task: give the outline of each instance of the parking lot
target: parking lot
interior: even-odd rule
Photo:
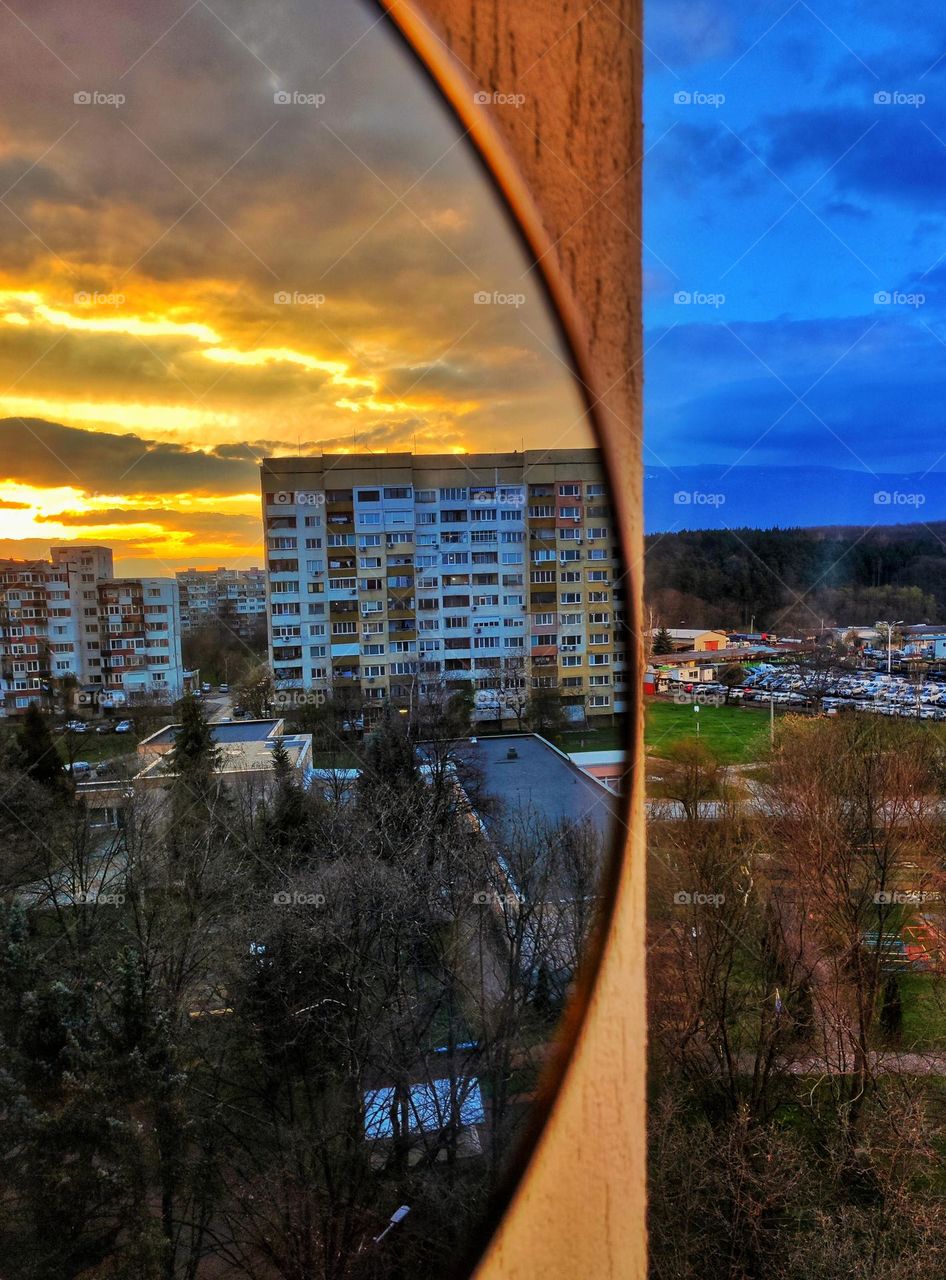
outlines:
[[[846,708],[883,715],[946,721],[946,682],[923,678],[914,681],[900,675],[889,675],[875,670],[829,673],[807,670],[795,665],[777,667],[762,663],[750,673],[743,685],[735,694],[747,704],[755,702],[780,706],[815,706],[820,702],[821,709],[829,715]]]

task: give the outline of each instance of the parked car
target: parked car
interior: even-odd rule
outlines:
[[[119,734],[131,733],[135,729],[132,721],[126,719],[119,722],[115,725],[114,731]]]
[[[203,682],[201,685],[201,691],[205,693],[211,691],[211,686],[209,682]]]
[[[98,734],[108,734],[114,731],[111,723],[104,722],[95,726],[95,732]]]
[[[223,683],[218,686],[218,691],[225,694],[229,692],[229,684]]]
[[[73,777],[90,774],[92,767],[88,761],[75,761],[71,766],[67,766],[68,771],[72,774]]]
[[[78,719],[72,719],[67,721],[65,726],[66,730],[76,733],[84,733],[88,731],[88,726],[86,722]]]

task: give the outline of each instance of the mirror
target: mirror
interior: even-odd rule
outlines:
[[[562,1020],[604,903],[603,874],[620,827],[627,656],[623,573],[609,485],[584,401],[539,276],[469,142],[393,31],[369,4],[213,2],[173,12],[97,1],[78,10],[57,1],[24,18],[5,13],[2,307],[3,449],[0,777],[0,1030],[5,1048],[0,1133],[17,1160],[3,1173],[0,1250],[13,1280],[74,1276],[321,1278],[443,1276],[488,1235],[549,1103]],[[492,95],[483,112],[516,111],[515,95]]]

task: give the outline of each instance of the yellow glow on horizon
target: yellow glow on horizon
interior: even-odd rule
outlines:
[[[356,387],[363,386],[375,388],[375,379],[348,375],[348,364],[338,361],[321,359],[290,348],[263,348],[247,351],[241,351],[234,348],[214,347],[201,352],[204,357],[213,361],[249,367],[262,366],[274,363],[292,363],[310,370],[328,373],[335,384]]]
[[[5,416],[28,418],[40,418],[56,422],[73,423],[104,424],[122,434],[137,434],[143,427],[156,437],[195,434],[199,437],[211,426],[238,432],[242,425],[238,414],[179,404],[143,404],[139,402],[80,402],[51,398],[4,395],[0,397]]]

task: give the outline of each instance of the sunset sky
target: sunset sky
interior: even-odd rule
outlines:
[[[519,248],[461,136],[371,6],[330,0],[93,1],[35,0],[29,7],[0,7],[0,473],[0,555],[45,556],[51,541],[97,541],[114,547],[120,572],[168,573],[185,566],[260,563],[257,457],[281,453],[408,448],[439,451],[590,444],[552,323]],[[524,303],[473,301],[479,293],[524,296]]]

